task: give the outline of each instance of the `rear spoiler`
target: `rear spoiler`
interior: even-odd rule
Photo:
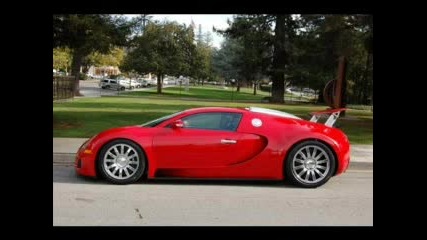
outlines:
[[[313,115],[311,119],[310,118],[310,122],[317,122],[320,118],[322,116],[329,116],[324,125],[331,127],[332,127],[338,118],[340,114],[340,112],[347,110],[346,108],[339,108],[335,109],[332,109],[321,111],[310,113]]]

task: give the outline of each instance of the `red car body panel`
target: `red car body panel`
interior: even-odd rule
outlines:
[[[143,150],[148,163],[147,178],[166,177],[247,179],[264,179],[279,180],[284,179],[284,167],[286,156],[295,144],[305,140],[317,140],[327,144],[334,153],[337,161],[336,175],[344,172],[348,168],[350,157],[350,145],[348,139],[344,133],[338,129],[304,120],[283,117],[254,112],[245,109],[223,108],[197,108],[188,110],[154,127],[147,127],[135,126],[116,128],[105,131],[90,139],[77,152],[75,167],[78,174],[93,177],[97,177],[97,159],[102,146],[111,141],[118,139],[128,139],[140,145]],[[242,117],[236,131],[206,130],[182,128],[174,129],[170,127],[173,122],[193,114],[210,112],[222,112],[241,113]],[[255,127],[252,123],[253,118],[261,120],[263,126]],[[234,140],[237,144],[221,144],[221,140]]]

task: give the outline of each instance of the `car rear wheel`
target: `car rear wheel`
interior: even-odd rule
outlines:
[[[138,145],[131,141],[123,139],[118,139],[120,140],[115,140],[105,145],[101,150],[99,155],[98,164],[98,168],[100,173],[109,181],[113,183],[120,184],[127,184],[135,182],[139,180],[143,174],[145,170],[146,166],[146,161],[145,156],[142,150]]]
[[[335,170],[336,162],[334,155],[328,146],[318,141],[306,141],[301,143],[300,143],[293,148],[287,157],[285,170],[286,176],[292,183],[301,187],[312,188],[318,187],[326,183],[330,178]]]

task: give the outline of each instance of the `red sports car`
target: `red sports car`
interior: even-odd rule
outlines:
[[[102,132],[86,141],[78,150],[75,163],[75,168],[78,174],[91,177],[101,176],[113,183],[120,184],[127,184],[135,182],[142,178],[180,177],[188,178],[231,179],[287,180],[301,187],[317,187],[323,185],[333,176],[345,172],[349,164],[350,154],[350,146],[347,136],[340,130],[332,127],[341,110],[325,112],[331,115],[325,124],[317,123],[320,114],[315,114],[309,122],[289,113],[257,107],[243,108],[229,108],[207,107],[186,110],[151,121],[141,125],[116,128]]]

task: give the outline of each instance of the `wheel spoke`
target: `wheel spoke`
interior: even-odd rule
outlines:
[[[124,172],[125,172],[127,177],[129,177],[130,174],[129,173],[127,169],[128,168],[124,168]]]
[[[311,173],[313,177],[313,181],[316,181],[316,178],[315,173],[312,169]]]
[[[317,164],[325,163],[326,161],[326,159],[321,160],[317,161]]]
[[[326,167],[321,165],[317,165],[317,168],[320,169],[325,170],[326,168]]]
[[[298,174],[299,177],[303,177],[302,176],[306,171],[307,173],[307,169],[305,168]]]
[[[116,146],[114,146],[114,150],[116,154],[116,156],[120,154]]]
[[[119,177],[122,178],[123,176],[122,177],[123,169],[120,169],[119,172]]]
[[[304,161],[305,160],[300,159],[297,159],[296,157],[295,161],[299,163],[302,163],[303,165]]]
[[[307,171],[306,178],[305,176],[305,181],[308,181],[309,177],[311,171]]]
[[[307,158],[311,158],[310,148],[308,147],[305,148],[305,149],[307,157]]]
[[[105,158],[105,162],[114,162],[114,160],[112,159]]]
[[[132,149],[132,148],[129,147],[125,154],[125,156],[129,156],[128,155]]]
[[[137,154],[134,154],[128,157],[129,159],[129,160],[137,156]]]
[[[322,156],[325,154],[323,152],[319,152],[321,153],[316,157],[313,159],[317,160]]]
[[[315,172],[318,173],[321,178],[325,175],[322,173],[317,169],[315,169]]]
[[[315,158],[317,153],[317,148],[315,148],[313,149],[312,158]]]
[[[136,169],[129,165],[128,165],[125,167],[129,169],[133,171],[131,172],[135,172],[136,170]]]
[[[116,171],[117,173],[118,168],[119,167],[115,166],[116,167],[112,173],[112,175],[115,175]]]
[[[297,170],[305,167],[302,165],[298,165],[300,166],[297,166],[293,169]]]
[[[307,159],[306,155],[301,151],[298,153],[302,156],[304,160]]]
[[[116,164],[111,164],[111,165],[107,167],[107,169],[111,169],[112,167],[116,167]]]
[[[114,155],[110,150],[107,154],[107,155],[112,157],[115,158],[118,156]]]
[[[139,165],[139,163],[137,159],[133,160],[131,160],[130,159],[129,164],[131,164]]]

